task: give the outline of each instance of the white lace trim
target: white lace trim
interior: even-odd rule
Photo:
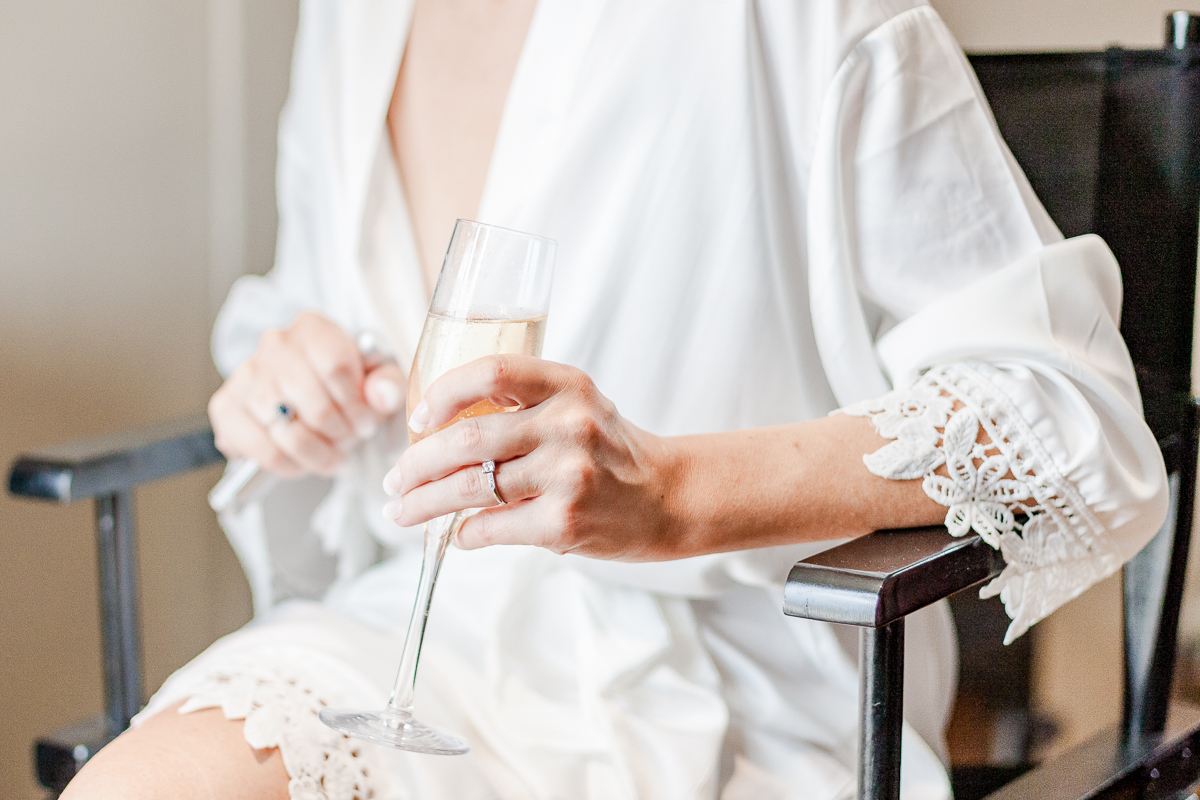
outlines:
[[[318,681],[301,670],[276,664],[267,665],[257,660],[242,659],[227,662],[200,678],[190,697],[178,710],[182,714],[209,708],[220,708],[228,719],[244,719],[244,738],[255,749],[279,748],[290,780],[288,788],[290,800],[383,800],[375,781],[384,769],[369,746],[336,732],[319,721],[317,714],[333,700],[317,689]]]
[[[1000,596],[1012,621],[1004,639],[1006,645],[1024,633],[1029,627],[1121,567],[1121,556],[1107,543],[1104,528],[1074,486],[1062,476],[1049,453],[1010,399],[969,362],[932,368],[911,385],[872,400],[842,409],[840,413],[868,417],[881,436],[895,440],[863,459],[870,472],[881,477],[900,480],[923,479],[923,489],[932,499],[948,507],[945,523],[951,535],[962,536],[972,530],[1003,554],[1007,568],[980,592],[981,597]],[[981,427],[989,443],[978,443]],[[936,474],[944,464],[948,476]]]

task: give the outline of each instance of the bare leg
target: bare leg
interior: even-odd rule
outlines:
[[[254,750],[243,739],[243,721],[226,719],[218,708],[178,715],[177,704],[150,718],[138,728],[127,731],[98,753],[84,768],[62,795],[62,800],[272,800],[288,800],[288,777],[278,749]]]

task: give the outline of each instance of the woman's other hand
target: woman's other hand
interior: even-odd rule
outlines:
[[[330,475],[343,462],[342,444],[374,435],[380,420],[402,410],[407,381],[401,368],[390,363],[368,371],[353,339],[336,324],[314,312],[304,312],[286,329],[269,331],[262,335],[256,353],[233,372],[211,399],[208,408],[217,448],[229,458],[252,458],[269,471],[290,477],[311,473]],[[281,411],[281,405],[295,413],[290,421]]]
[[[411,445],[385,480],[385,488],[399,495],[384,511],[401,526],[415,525],[441,515],[469,508],[485,508],[465,523],[456,542],[464,550],[495,544],[532,544],[560,553],[572,552],[602,558],[639,561],[671,557],[667,477],[673,473],[662,440],[627,422],[581,370],[528,356],[508,355],[483,358],[445,374],[433,383],[409,420],[416,432],[442,428],[460,412],[483,399],[505,408],[521,407],[514,412],[466,418]],[[498,493],[506,504],[497,506],[480,463],[493,460]]]

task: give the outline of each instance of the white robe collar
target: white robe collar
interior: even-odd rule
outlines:
[[[412,360],[428,300],[411,221],[387,131],[386,117],[410,28],[413,2],[366,1],[349,4],[340,21],[332,86],[338,127],[335,138],[341,177],[346,236],[351,237],[362,285],[357,287],[358,305],[369,307],[402,365]],[[536,233],[536,198],[546,195],[540,188],[555,174],[558,143],[568,116],[578,74],[605,3],[594,0],[575,2],[544,0],[537,5],[512,82],[495,143],[477,220]]]
[[[371,170],[376,158],[380,138],[386,129],[384,125],[411,23],[412,0],[348,0],[339,21],[338,45],[335,49],[338,67],[331,77],[336,94],[334,123],[338,128],[336,140],[341,157],[339,161],[344,181],[347,219],[361,220]]]

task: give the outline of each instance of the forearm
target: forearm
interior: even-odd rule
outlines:
[[[523,356],[484,358],[448,373],[432,385],[410,420],[412,429],[437,431],[410,446],[384,482],[397,496],[387,515],[406,527],[465,507],[484,508],[463,525],[456,542],[466,549],[496,544],[534,544],[558,552],[622,561],[654,561],[800,542],[845,538],[884,528],[932,524],[945,519],[945,509],[926,495],[920,480],[889,480],[870,473],[862,457],[887,445],[867,418],[839,415],[786,426],[682,437],[659,437],[633,426],[581,371]],[[522,410],[448,422],[480,399]],[[489,489],[479,465],[492,460],[498,497]]]
[[[662,480],[661,492],[664,507],[663,558],[672,558],[808,541],[839,539],[861,535],[874,530],[935,524],[943,520],[946,510],[926,495],[919,480],[895,481],[870,474],[861,457],[887,444],[865,418],[838,415],[790,425],[713,434],[658,439],[654,446]]]

